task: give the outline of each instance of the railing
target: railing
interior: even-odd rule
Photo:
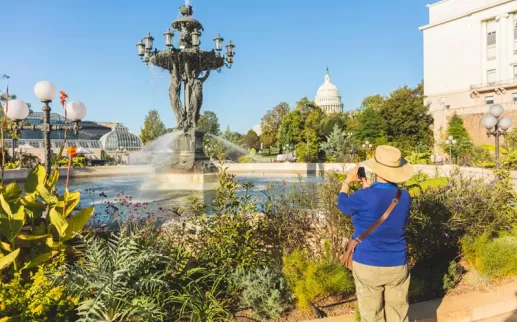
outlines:
[[[489,107],[492,105],[488,104],[478,104],[478,105],[458,107],[456,108],[451,108],[447,110],[447,112],[452,113],[459,115],[467,114],[488,113]],[[517,101],[509,101],[511,102],[499,103],[496,104],[503,106],[505,110],[516,110],[517,108]]]
[[[470,88],[471,90],[484,88],[491,87],[508,85],[513,84],[517,84],[517,77],[515,77],[509,80],[505,80],[501,81],[491,82],[480,84],[471,85]]]

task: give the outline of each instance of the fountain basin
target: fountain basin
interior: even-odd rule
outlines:
[[[156,173],[153,175],[142,185],[141,190],[170,191],[198,191],[215,190],[219,184],[219,179],[217,173],[193,172],[171,172],[167,173]]]

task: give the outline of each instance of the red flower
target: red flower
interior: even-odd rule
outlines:
[[[64,106],[65,103],[67,98],[68,98],[68,96],[64,91],[60,91],[61,96],[60,97],[61,106],[62,105]]]

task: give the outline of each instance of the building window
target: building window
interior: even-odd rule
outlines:
[[[514,28],[514,54],[517,54],[517,13],[514,13],[513,30]]]
[[[487,83],[490,84],[495,84],[496,80],[496,70],[494,69],[487,71]]]
[[[513,102],[517,102],[517,93],[512,93],[512,100]]]
[[[494,97],[492,96],[486,96],[485,98],[485,102],[487,105],[491,105],[494,104]]]
[[[496,34],[497,24],[495,19],[493,20],[487,21],[487,59],[490,60],[496,59]]]
[[[513,75],[514,81],[517,81],[517,65],[514,65],[513,68]]]

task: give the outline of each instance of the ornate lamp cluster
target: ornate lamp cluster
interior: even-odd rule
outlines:
[[[170,52],[200,52],[201,38],[201,33],[204,29],[200,22],[191,17],[193,13],[193,8],[189,5],[185,5],[180,8],[180,12],[183,17],[175,20],[172,24],[172,32],[169,27],[162,36],[164,36],[165,44]],[[152,57],[161,51],[153,47],[154,38],[148,33],[136,46],[138,54],[144,62],[149,63]],[[230,68],[234,61],[235,51],[235,46],[230,40],[226,47],[226,55],[221,55],[224,39],[218,34],[214,39],[215,47],[212,51],[219,57],[224,57],[226,67]],[[179,33],[178,47],[174,47],[174,39],[175,33]]]
[[[46,172],[48,176],[51,171],[51,162],[52,150],[50,142],[50,133],[56,131],[64,131],[65,127],[61,125],[50,125],[50,115],[51,109],[49,104],[57,97],[57,89],[50,81],[40,81],[35,85],[34,90],[35,95],[39,98],[44,105],[42,109],[43,113],[43,123],[36,125],[27,125],[22,123],[28,116],[30,112],[28,105],[22,100],[15,100],[9,101],[8,108],[6,112],[7,117],[14,122],[11,129],[19,134],[23,130],[41,131],[43,133],[44,141]],[[66,103],[64,107],[66,112],[67,119],[73,122],[72,130],[77,135],[81,128],[80,123],[82,119],[86,116],[87,110],[85,104],[79,101],[72,101]]]
[[[487,137],[495,136],[495,147],[496,167],[499,167],[500,147],[500,137],[505,136],[508,130],[512,125],[512,120],[506,117],[502,117],[504,111],[504,107],[500,105],[496,104],[490,107],[489,112],[482,120],[482,124],[487,131]]]

